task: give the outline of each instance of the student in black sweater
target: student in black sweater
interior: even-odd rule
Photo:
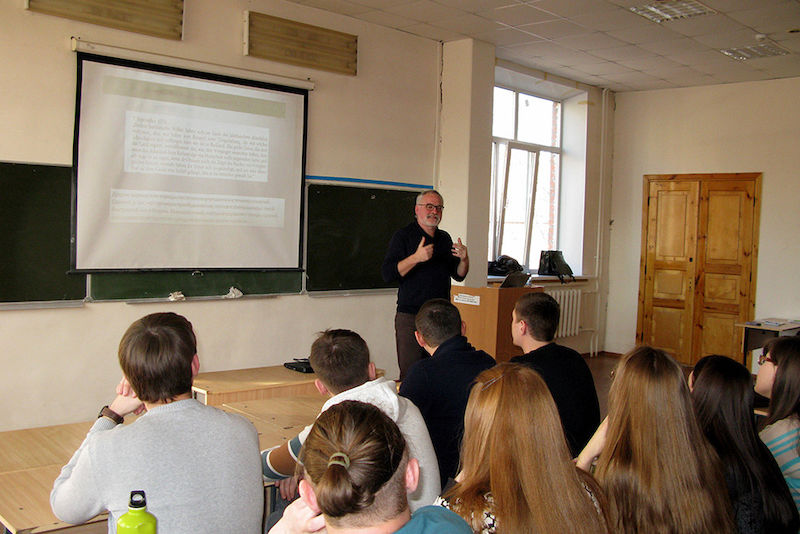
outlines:
[[[471,387],[478,374],[495,365],[495,360],[486,352],[473,348],[464,336],[465,326],[456,307],[446,299],[433,299],[426,302],[420,309],[415,318],[417,343],[432,357],[416,362],[401,385],[399,394],[411,400],[419,409],[427,426],[438,461],[443,488],[449,478],[454,478],[457,473],[465,410]]]
[[[512,362],[528,365],[542,376],[555,401],[572,455],[576,457],[587,444],[600,422],[599,404],[593,379],[588,366],[579,353],[570,348],[556,344],[554,340],[560,317],[560,305],[547,293],[528,293],[519,298],[512,313],[512,339],[514,344],[524,350],[524,355],[511,358]]]

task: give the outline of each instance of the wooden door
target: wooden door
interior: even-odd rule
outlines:
[[[709,354],[721,354],[737,359],[741,357],[742,331],[734,325],[753,318],[754,310],[760,182],[760,173],[679,175],[653,175],[645,177],[646,198],[643,211],[643,237],[637,341],[663,349],[673,355],[683,364],[692,365],[700,358]]]
[[[750,304],[755,204],[755,181],[703,181],[701,191],[697,261],[698,265],[693,340],[696,357],[692,363],[704,355],[713,354],[726,355],[738,359],[741,358],[743,329],[735,327],[735,323],[743,323],[752,318]]]
[[[662,349],[674,355],[691,353],[693,319],[696,237],[698,210],[699,182],[670,182],[652,181],[649,185],[645,209],[645,249],[643,271],[643,292],[640,286],[640,305],[644,312],[640,313],[639,338],[640,342]]]

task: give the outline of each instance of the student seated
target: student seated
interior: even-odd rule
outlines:
[[[557,407],[572,456],[576,456],[584,447],[600,422],[599,404],[591,371],[581,355],[571,348],[554,343],[560,319],[560,307],[553,297],[545,293],[528,293],[518,299],[512,312],[511,330],[513,343],[524,351],[523,355],[512,358],[511,362],[525,364],[539,373],[545,381]]]
[[[775,458],[783,474],[798,510],[800,509],[800,336],[787,336],[773,339],[765,345],[763,354],[759,361],[760,367],[756,380],[755,391],[770,399],[767,415],[760,436]]]
[[[199,368],[195,335],[188,320],[174,313],[154,313],[134,322],[125,333],[119,345],[119,361],[127,387],[122,387],[110,405],[105,406],[80,447],[55,481],[51,496],[51,506],[57,518],[69,523],[81,523],[107,510],[109,532],[116,532],[116,520],[127,510],[131,490],[146,491],[148,510],[156,516],[159,532],[170,533],[224,532],[257,533],[262,529],[263,483],[258,456],[259,447],[256,429],[246,419],[200,403],[190,397],[192,381]],[[147,411],[130,425],[122,425],[124,416],[143,409]]]
[[[407,442],[412,456],[418,460],[420,468],[420,483],[408,498],[412,511],[434,502],[441,489],[437,462],[429,434],[419,410],[407,399],[397,395],[395,383],[383,377],[376,378],[375,365],[371,362],[367,344],[358,334],[349,330],[337,329],[322,332],[312,345],[309,357],[310,363],[317,377],[315,384],[320,393],[331,396],[322,407],[322,414],[332,406],[346,400],[357,400],[375,405],[397,423]],[[297,458],[311,429],[311,424],[297,436],[282,445],[262,452],[263,475],[274,480],[290,477],[295,470]]]
[[[733,533],[736,529],[719,458],[705,438],[694,413],[687,383],[680,365],[663,351],[642,345],[625,355],[619,363],[610,389],[608,415],[577,460],[578,466],[587,470],[599,455],[594,475],[605,491],[616,518],[615,532],[626,533],[714,534]]]
[[[270,530],[270,534],[285,534],[317,531],[324,526],[329,534],[342,534],[368,532],[415,534],[471,534],[468,525],[456,514],[436,506],[424,506],[412,514],[407,499],[407,493],[413,492],[419,477],[419,467],[397,425],[374,405],[353,401],[343,401],[320,414],[310,431],[300,454],[302,477],[299,484],[301,498],[290,505],[280,522]],[[322,514],[324,523],[318,520],[317,514]]]
[[[438,461],[440,477],[444,486],[449,478],[455,478],[458,468],[460,444],[463,428],[464,414],[471,387],[478,373],[495,365],[495,360],[486,352],[473,348],[464,336],[465,326],[456,307],[446,299],[432,299],[423,304],[415,318],[416,329],[415,336],[418,343],[431,357],[419,361],[413,366],[400,387],[399,394],[411,400],[419,409],[426,423]]]
[[[534,370],[519,364],[503,363],[481,373],[472,389],[466,409],[460,471],[456,484],[438,503],[456,512],[469,522],[474,532],[487,533],[608,533],[601,491],[590,475],[576,468],[570,455],[556,406],[543,379]]]
[[[755,424],[753,379],[749,371],[739,362],[724,356],[707,356],[697,362],[689,379],[692,398],[700,426],[721,459],[738,529],[739,534],[797,534],[800,524],[797,511],[780,469],[769,450],[759,438]]]

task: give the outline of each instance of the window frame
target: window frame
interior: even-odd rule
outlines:
[[[563,144],[564,132],[564,122],[563,101],[539,95],[531,91],[497,84],[493,87],[514,92],[514,139],[492,135],[492,169],[490,199],[490,244],[488,248],[491,255],[490,260],[497,258],[502,248],[508,193],[508,183],[512,150],[524,150],[535,160],[530,202],[526,214],[524,251],[521,263],[528,272],[538,271],[538,266],[529,266],[531,241],[536,203],[536,189],[538,185],[538,173],[542,152],[557,154],[559,159],[557,182],[557,211],[560,212],[561,206],[560,191],[562,167],[561,160],[563,150],[561,146],[549,146],[517,140],[519,125],[519,100],[520,94],[545,100],[559,104],[559,144]],[[501,171],[503,176],[501,207],[498,211],[498,181]],[[505,146],[505,162],[500,162],[501,146]],[[558,213],[555,217],[556,228],[558,228]],[[558,241],[558,230],[556,230],[556,248]]]

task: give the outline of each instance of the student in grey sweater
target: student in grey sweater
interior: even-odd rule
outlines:
[[[119,359],[124,376],[112,405],[105,406],[82,444],[56,480],[51,495],[51,506],[56,516],[69,523],[83,522],[107,510],[109,514],[108,531],[116,533],[116,520],[126,511],[131,490],[145,490],[149,509],[156,516],[159,531],[172,534],[206,532],[258,533],[262,529],[263,489],[256,429],[245,419],[202,404],[191,398],[191,383],[199,368],[195,337],[188,319],[173,313],[155,313],[134,322],[123,336],[119,349]],[[125,415],[147,411],[131,425],[121,425]]]

